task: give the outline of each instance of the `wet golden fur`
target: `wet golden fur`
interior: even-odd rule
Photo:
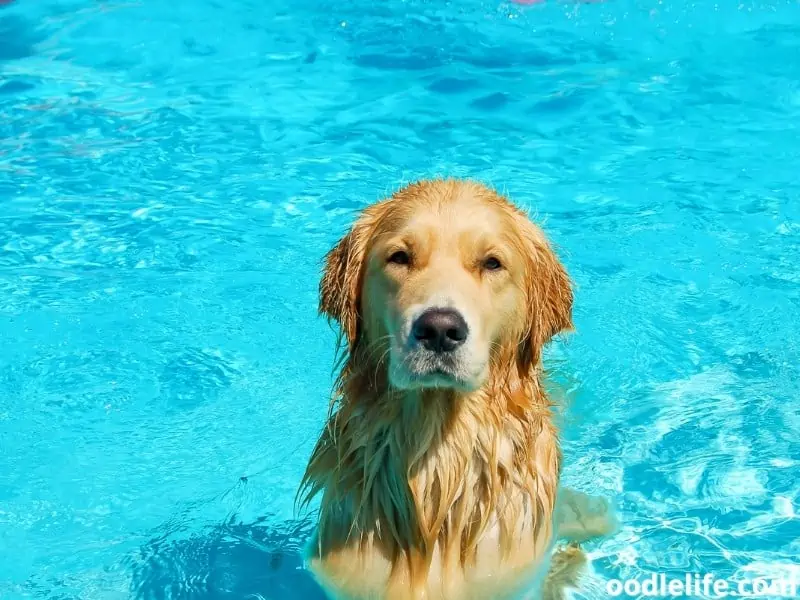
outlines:
[[[541,351],[555,334],[571,329],[573,296],[569,277],[539,228],[502,196],[478,183],[454,180],[432,180],[412,184],[364,210],[348,234],[328,254],[320,289],[320,312],[339,323],[346,352],[335,390],[330,417],[309,461],[302,488],[305,502],[321,493],[320,521],[310,556],[311,568],[332,598],[451,599],[513,597],[528,589],[537,597],[560,598],[565,585],[573,585],[585,557],[576,545],[568,546],[550,563],[557,535],[555,518],[562,457],[548,399],[541,382]],[[401,341],[414,308],[444,298],[470,317],[470,343],[449,380],[413,371]],[[386,259],[399,249],[410,256],[408,265]],[[488,270],[488,255],[498,258],[503,268]]]

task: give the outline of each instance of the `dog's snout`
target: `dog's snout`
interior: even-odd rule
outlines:
[[[468,332],[468,326],[464,319],[458,311],[451,309],[429,309],[418,317],[413,326],[412,331],[413,336],[424,348],[436,352],[450,352],[462,345],[467,338]]]

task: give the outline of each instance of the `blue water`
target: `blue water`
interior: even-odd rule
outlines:
[[[566,483],[616,500],[624,526],[614,538],[587,546],[595,560],[580,597],[604,599],[607,579],[650,573],[710,572],[722,578],[765,572],[800,557],[800,409],[800,7],[795,1],[613,1],[585,4],[551,2],[529,7],[491,1],[147,0],[115,2],[16,0],[0,10],[0,599],[156,599],[321,598],[297,557],[312,525],[293,511],[294,492],[326,412],[336,336],[315,314],[320,259],[361,207],[415,178],[434,175],[471,176],[495,185],[536,216],[558,248],[577,286],[574,336],[553,346],[546,359],[555,379],[570,392],[563,420]]]

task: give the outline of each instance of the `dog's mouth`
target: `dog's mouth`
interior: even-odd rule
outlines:
[[[424,372],[414,372],[410,373],[405,387],[412,389],[471,389],[472,387],[463,379],[451,371],[437,368]]]
[[[449,354],[445,355],[418,349],[407,352],[393,360],[395,366],[392,370],[394,374],[393,383],[399,387],[409,389],[441,388],[462,390],[466,391],[474,389],[475,385],[474,378],[467,367],[463,356]]]
[[[432,374],[422,379],[413,382],[413,389],[426,390],[444,390],[467,391],[472,390],[472,386],[465,385],[464,382],[458,381],[449,376],[445,375]]]
[[[456,375],[461,359],[460,352],[444,353],[430,351],[419,347],[406,348],[402,354],[404,362],[411,372],[419,374],[431,373],[437,371],[447,374]]]

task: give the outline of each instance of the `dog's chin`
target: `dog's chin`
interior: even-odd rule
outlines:
[[[389,380],[392,386],[397,389],[406,390],[451,390],[459,392],[471,392],[480,388],[485,378],[485,368],[477,369],[468,369],[461,359],[444,359],[431,355],[411,353],[407,355],[390,358]]]

